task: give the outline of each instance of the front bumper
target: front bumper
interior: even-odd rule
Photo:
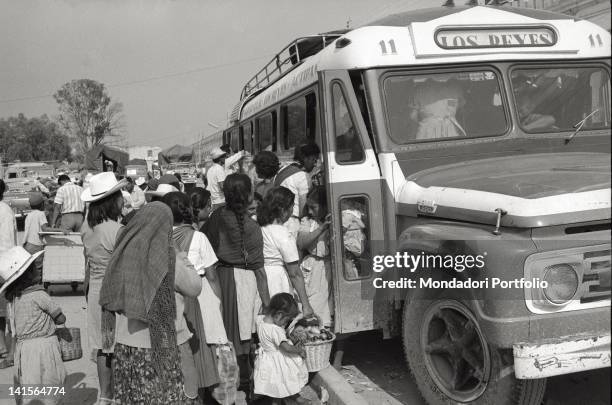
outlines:
[[[519,379],[536,379],[607,367],[611,367],[611,337],[609,333],[605,335],[584,337],[573,337],[553,342],[518,344],[513,345],[515,377]]]

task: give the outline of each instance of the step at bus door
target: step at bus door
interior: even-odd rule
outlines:
[[[374,329],[376,323],[373,296],[374,291],[371,258],[374,246],[379,245],[384,238],[381,191],[381,176],[374,149],[368,137],[348,73],[344,71],[328,71],[320,73],[322,101],[323,149],[329,205],[332,216],[331,248],[335,315],[335,332],[347,333]]]

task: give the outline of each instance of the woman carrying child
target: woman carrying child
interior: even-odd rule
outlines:
[[[303,259],[300,266],[304,279],[307,295],[315,313],[319,315],[323,326],[331,327],[333,302],[330,295],[331,277],[331,265],[329,253],[329,222],[325,186],[316,186],[308,193],[306,204],[308,211],[308,216],[302,218],[297,239],[298,249],[308,251],[308,255]]]
[[[255,363],[254,378],[254,391],[256,395],[263,395],[268,397],[271,404],[297,404],[302,402],[299,393],[306,384],[308,379],[308,370],[303,359],[306,355],[303,347],[293,345],[286,335],[286,328],[299,314],[298,306],[292,295],[285,293],[279,293],[271,298],[270,303],[265,314],[257,317],[257,329],[260,345]]]
[[[36,274],[34,261],[44,252],[40,251],[31,255],[22,247],[14,247],[0,255],[0,281],[4,281],[0,290],[0,296],[6,292],[6,299],[10,302],[9,309],[12,330],[16,336],[17,344],[14,357],[16,368],[16,377],[19,385],[48,386],[62,387],[67,372],[62,361],[58,338],[55,334],[56,324],[64,324],[66,319],[61,310],[51,299],[41,285],[35,283]],[[47,396],[33,399],[31,403],[42,404],[56,404],[54,397]]]
[[[263,238],[263,250],[268,289],[270,296],[283,292],[291,293],[295,290],[300,300],[304,317],[311,317],[314,313],[306,291],[303,276],[298,264],[300,259],[295,239],[291,236],[289,230],[283,225],[292,214],[295,196],[290,190],[284,187],[275,187],[268,191],[257,211],[257,218],[260,225]]]

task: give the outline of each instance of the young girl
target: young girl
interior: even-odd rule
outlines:
[[[55,334],[56,324],[64,324],[66,319],[61,310],[51,299],[41,285],[35,284],[35,266],[34,262],[43,252],[30,255],[23,247],[15,247],[0,255],[0,269],[2,273],[0,278],[7,280],[0,289],[0,294],[6,293],[6,297],[10,304],[10,312],[11,326],[17,340],[17,344],[14,357],[16,368],[16,377],[19,385],[52,386],[62,386],[66,375],[66,371],[63,364],[58,340]],[[33,400],[37,403],[52,404],[57,403],[53,397],[46,396]]]
[[[300,266],[305,282],[306,292],[315,313],[319,315],[323,326],[331,327],[333,302],[330,295],[331,277],[331,264],[329,256],[329,224],[325,186],[316,186],[308,193],[306,205],[308,210],[308,216],[302,219],[298,234],[297,243],[300,250],[305,250],[309,253],[302,261]]]
[[[278,404],[283,403],[287,404],[302,403],[299,393],[306,384],[308,379],[308,372],[303,359],[306,355],[303,347],[293,345],[287,337],[285,329],[299,313],[297,303],[289,293],[281,293],[272,297],[265,315],[257,316],[257,329],[260,345],[255,363],[254,378],[254,393],[260,395],[264,395],[270,398],[272,404]]]
[[[268,288],[270,296],[283,292],[290,293],[296,292],[302,305],[304,317],[311,317],[314,313],[306,293],[303,275],[299,268],[299,256],[296,241],[290,234],[289,230],[282,224],[292,215],[295,196],[290,190],[284,187],[275,187],[268,192],[257,210],[257,216],[258,222],[262,228],[264,262]]]

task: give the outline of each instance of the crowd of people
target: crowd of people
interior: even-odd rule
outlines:
[[[110,171],[86,177],[82,187],[61,176],[50,222],[40,209],[27,217],[25,240],[17,246],[15,229],[2,226],[0,260],[10,268],[2,268],[0,294],[6,292],[8,302],[0,305],[2,319],[10,319],[6,328],[17,342],[13,356],[0,342],[0,355],[14,358],[17,378],[21,384],[61,385],[65,374],[54,329],[67,319],[41,286],[43,244],[39,231],[81,232],[86,263],[87,340],[97,367],[100,390],[98,404],[235,403],[237,391],[245,391],[248,400],[275,403],[303,403],[299,393],[308,380],[304,349],[287,339],[286,328],[298,318],[317,319],[323,327],[331,328],[333,321],[329,251],[327,200],[321,172],[315,169],[321,153],[316,143],[296,146],[294,161],[282,167],[275,153],[264,151],[251,158],[241,151],[231,156],[228,146],[212,150],[213,165],[206,174],[207,188],[196,187],[185,192],[179,177],[170,174],[137,182],[130,178],[120,179]],[[39,192],[29,195],[33,210],[41,205]],[[0,216],[9,217],[1,200],[4,185],[0,183]]]

